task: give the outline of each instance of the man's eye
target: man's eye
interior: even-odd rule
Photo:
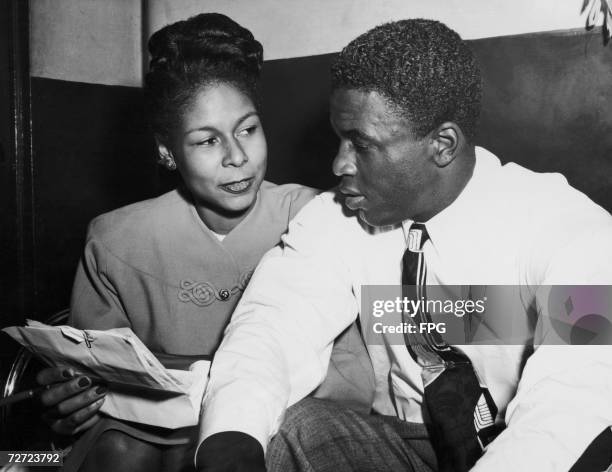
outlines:
[[[251,135],[256,131],[257,127],[256,125],[253,125],[246,128],[242,129],[237,133],[239,137],[240,136],[247,136]]]
[[[358,141],[352,141],[352,144],[355,149],[356,150],[361,152],[369,150],[369,148],[368,144]]]

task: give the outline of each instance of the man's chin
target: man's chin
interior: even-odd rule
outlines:
[[[358,218],[364,223],[370,226],[381,226],[381,224],[375,216],[370,212],[363,209],[359,209],[357,210],[358,214]]]
[[[394,226],[400,224],[401,222],[392,221],[390,218],[385,218],[385,216],[378,213],[370,210],[358,209],[358,217],[361,221],[369,226],[376,227],[383,227]]]
[[[385,213],[372,208],[368,208],[368,205],[363,201],[356,202],[354,205],[349,203],[346,199],[343,202],[345,209],[354,214],[356,213],[360,221],[369,226],[375,227],[392,226],[396,224],[395,222],[391,221]],[[366,208],[359,206],[361,205],[367,206]]]

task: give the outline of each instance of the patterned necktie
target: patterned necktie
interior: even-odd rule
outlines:
[[[432,442],[438,458],[440,472],[461,472],[469,470],[482,454],[483,450],[498,434],[499,430],[494,424],[497,409],[487,388],[480,385],[470,360],[463,352],[445,343],[439,333],[421,333],[406,334],[407,348],[414,360],[423,368],[422,373],[425,410],[431,430]],[[414,223],[409,230],[408,247],[404,254],[402,276],[403,296],[417,300],[426,300],[426,266],[424,258],[423,248],[429,237],[424,224]],[[427,310],[418,310],[410,322],[415,324],[432,322]]]

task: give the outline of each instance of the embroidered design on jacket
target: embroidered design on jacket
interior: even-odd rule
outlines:
[[[244,291],[253,273],[252,269],[241,274],[238,284],[230,288],[224,288],[218,289],[209,282],[198,282],[187,279],[180,281],[178,296],[179,300],[186,303],[191,302],[199,306],[207,306],[215,302],[215,300],[223,301],[227,301],[231,296]]]
[[[206,282],[197,282],[189,280],[181,280],[178,295],[179,300],[185,302],[192,302],[199,306],[207,306],[213,303],[216,297],[216,291],[212,285]]]

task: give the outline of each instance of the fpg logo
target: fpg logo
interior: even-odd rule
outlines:
[[[437,323],[431,322],[422,322],[418,324],[418,328],[420,335],[425,333],[429,334],[433,333],[446,334],[446,323],[441,322]]]

